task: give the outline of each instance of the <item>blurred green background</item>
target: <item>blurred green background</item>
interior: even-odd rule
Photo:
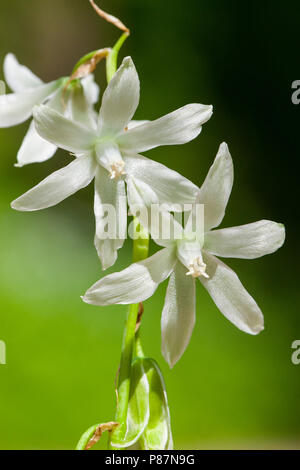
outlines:
[[[156,149],[146,154],[180,172],[197,184],[201,184],[222,141],[229,143],[235,166],[235,184],[223,227],[243,224],[265,218],[286,223],[287,243],[277,254],[254,261],[229,260],[228,264],[234,269],[264,311],[266,330],[257,337],[250,337],[234,328],[219,312],[200,284],[197,293],[197,324],[188,350],[171,372],[160,354],[160,320],[165,284],[145,303],[142,336],[146,353],[157,359],[163,370],[168,392],[176,449],[247,448],[300,448],[300,367],[291,363],[292,341],[300,339],[298,242],[299,135],[300,107],[291,103],[291,82],[299,78],[299,2],[216,0],[115,0],[101,0],[100,5],[123,20],[133,31],[121,54],[133,56],[141,81],[141,102],[136,118],[153,119],[190,102],[213,103],[215,115],[204,127],[200,137],[188,145]],[[48,162],[19,169],[13,167],[17,151],[27,128],[27,124],[0,130],[0,337],[7,344],[7,365],[0,365],[0,449],[72,449],[82,432],[93,423],[113,420],[115,407],[114,381],[119,359],[126,307],[97,308],[83,303],[79,296],[103,274],[93,245],[94,223],[92,206],[93,190],[91,186],[54,208],[36,213],[17,213],[10,209],[9,202],[71,159],[61,150]],[[10,51],[45,81],[69,74],[78,58],[93,49],[113,45],[119,34],[117,30],[97,17],[86,0],[16,0],[1,4],[0,25],[0,58]],[[131,241],[120,254],[116,269],[121,269],[130,263]],[[105,85],[104,64],[97,69],[97,78],[103,89]]]

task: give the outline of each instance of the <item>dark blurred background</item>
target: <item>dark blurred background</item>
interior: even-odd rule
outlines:
[[[122,19],[133,31],[120,54],[133,56],[141,81],[141,100],[136,119],[154,119],[192,101],[214,105],[214,116],[204,127],[200,137],[188,145],[155,149],[146,155],[182,173],[200,186],[222,141],[229,143],[235,166],[235,183],[223,227],[243,224],[264,218],[283,222],[287,229],[287,243],[277,254],[254,261],[232,260],[228,262],[264,311],[266,330],[257,337],[251,337],[237,330],[218,311],[206,292],[199,286],[197,293],[197,324],[188,350],[171,372],[164,363],[160,350],[160,317],[165,286],[161,286],[153,298],[145,303],[142,336],[146,353],[159,361],[166,379],[176,448],[300,448],[300,367],[291,363],[292,342],[300,338],[298,220],[299,180],[299,135],[300,107],[291,103],[291,83],[300,78],[299,55],[299,2],[216,0],[126,0],[99,0],[99,6]],[[113,420],[115,407],[114,381],[119,359],[126,307],[97,308],[82,303],[80,295],[103,274],[94,249],[93,190],[91,186],[53,208],[36,213],[18,213],[10,210],[10,202],[52,172],[70,162],[70,156],[61,150],[48,162],[18,169],[13,167],[18,149],[29,123],[0,131],[0,339],[7,344],[7,365],[0,365],[0,449],[72,449],[81,433],[93,423]],[[45,81],[68,75],[79,58],[90,50],[113,45],[120,33],[96,15],[86,0],[17,0],[0,5],[0,58],[10,51]],[[127,241],[115,268],[119,270],[130,263],[131,242]],[[104,64],[100,64],[96,75],[103,91],[105,85]]]

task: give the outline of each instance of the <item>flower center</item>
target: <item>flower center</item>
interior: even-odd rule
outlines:
[[[109,172],[110,174],[110,179],[117,179],[126,174],[125,169],[124,171],[125,166],[125,162],[121,160],[122,161],[117,161],[112,164],[111,164]]]
[[[189,265],[189,270],[186,274],[187,276],[191,276],[195,278],[202,276],[207,279],[209,279],[209,275],[206,272],[206,265],[203,261],[201,256],[197,256],[199,257],[194,258],[192,262]]]

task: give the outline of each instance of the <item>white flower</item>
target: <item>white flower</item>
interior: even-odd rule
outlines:
[[[103,96],[97,129],[85,122],[85,126],[70,120],[46,106],[37,107],[34,112],[35,126],[41,136],[56,145],[76,154],[78,158],[66,167],[52,174],[38,185],[12,203],[12,207],[18,210],[29,211],[42,209],[55,205],[78,190],[86,186],[95,178],[95,203],[96,231],[95,244],[104,269],[110,267],[116,260],[118,250],[124,244],[127,216],[125,185],[126,181],[130,205],[137,203],[144,205],[161,202],[166,203],[170,210],[177,204],[189,204],[193,202],[198,188],[177,173],[156,162],[150,160],[137,153],[162,145],[182,144],[196,137],[201,132],[201,125],[209,119],[212,113],[212,107],[199,104],[191,104],[152,122],[136,123],[132,124],[131,120],[138,106],[140,93],[139,80],[133,61],[129,57],[124,59],[123,63],[110,82]],[[120,236],[114,240],[102,238],[106,222],[103,209],[103,203],[113,205],[119,210],[116,231]]]
[[[236,326],[244,332],[255,335],[263,329],[263,315],[258,305],[242,285],[238,277],[229,267],[214,256],[253,259],[276,251],[284,242],[285,232],[283,225],[271,221],[263,220],[243,226],[217,230],[211,230],[221,224],[233,184],[233,163],[227,146],[224,142],[220,147],[218,154],[197,196],[197,204],[204,204],[205,214],[205,233],[192,233],[193,214],[191,214],[184,231],[168,212],[161,216],[170,219],[176,229],[177,239],[166,240],[156,239],[157,243],[165,248],[144,261],[133,264],[123,271],[106,276],[89,289],[82,300],[88,303],[98,305],[123,304],[131,304],[140,302],[152,296],[160,283],[170,276],[161,322],[162,332],[162,353],[171,367],[179,360],[188,345],[195,322],[195,281],[197,277],[209,293],[222,314]],[[156,227],[151,226],[150,230],[155,231]]]
[[[25,66],[20,65],[13,54],[7,54],[4,61],[4,73],[6,81],[14,93],[0,96],[0,127],[10,127],[22,123],[31,117],[34,106],[47,101],[48,106],[58,111],[67,116],[72,116],[74,120],[86,122],[89,115],[92,120],[93,109],[93,105],[98,101],[99,89],[91,74],[80,81],[78,80],[72,83],[65,89],[68,78],[62,78],[45,84]],[[20,167],[27,164],[37,162],[42,162],[52,157],[58,147],[39,136],[35,129],[33,121],[31,122],[28,131],[18,152],[16,166]]]

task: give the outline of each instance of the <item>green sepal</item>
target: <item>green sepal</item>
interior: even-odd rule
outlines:
[[[144,450],[173,450],[173,443],[168,403],[166,389],[163,376],[157,363],[153,359],[145,358],[143,361],[144,369],[146,370],[147,378],[149,385],[149,399],[150,415],[148,424],[140,440],[140,447]]]
[[[158,365],[153,359],[139,357],[134,360],[132,364],[131,374],[130,393],[127,416],[126,426],[120,426],[114,431],[111,444],[114,449],[128,448],[138,444],[139,448],[145,450],[173,450],[173,443],[169,410],[166,389],[163,377]]]
[[[111,446],[116,449],[121,448],[127,448],[134,445],[139,440],[145,429],[149,421],[149,417],[150,413],[149,408],[149,385],[144,367],[144,362],[143,358],[137,358],[132,363],[130,379],[130,392],[128,406],[126,425],[121,424],[113,433],[111,439]]]

